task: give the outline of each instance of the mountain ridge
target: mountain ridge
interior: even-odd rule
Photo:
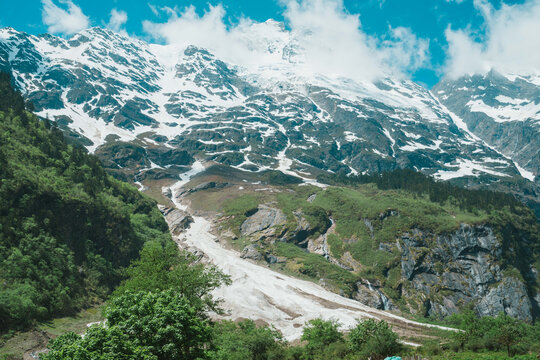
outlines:
[[[455,80],[443,80],[432,89],[442,103],[459,116],[473,133],[502,154],[511,157],[526,170],[521,172],[530,180],[534,181],[540,167],[540,155],[538,150],[540,146],[537,135],[540,131],[540,76],[536,74],[523,75],[505,74],[492,70],[484,75],[467,75]]]
[[[105,143],[121,142],[146,149],[157,148],[186,150],[190,155],[205,158],[248,171],[283,170],[304,178],[315,177],[319,171],[342,172],[351,174],[380,172],[400,168],[412,168],[439,179],[457,181],[468,186],[489,186],[507,189],[513,186],[498,183],[524,182],[529,189],[519,191],[538,193],[538,186],[526,183],[531,179],[531,169],[514,165],[513,155],[503,151],[464,128],[461,118],[448,111],[446,103],[413,81],[385,78],[372,82],[305,73],[304,68],[294,72],[296,59],[285,58],[290,67],[273,67],[263,61],[257,72],[224,62],[207,50],[192,46],[152,45],[98,27],[83,31],[67,40],[47,35],[34,36],[7,29],[0,30],[0,67],[12,73],[27,99],[33,102],[39,115],[56,121],[62,128],[81,140],[92,153]],[[268,55],[278,58],[291,51],[292,40],[278,37],[267,40]],[[148,170],[169,172],[174,169],[151,165],[147,160]]]

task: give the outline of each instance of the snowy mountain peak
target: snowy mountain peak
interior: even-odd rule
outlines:
[[[4,28],[0,37],[0,65],[12,73],[27,98],[33,102],[40,115],[54,120],[83,141],[92,152],[116,141],[130,142],[144,146],[186,150],[193,156],[203,157],[248,171],[260,171],[273,168],[302,177],[312,176],[321,170],[353,174],[388,170],[398,167],[411,167],[442,179],[468,178],[472,183],[487,183],[519,177],[519,171],[510,159],[464,129],[458,116],[449,112],[429,91],[412,81],[387,78],[372,82],[313,73],[282,60],[293,41],[278,22],[248,25],[266,35],[254,34],[251,46],[261,48],[270,56],[279,58],[279,64],[262,60],[260,66],[246,68],[220,59],[207,50],[194,46],[152,45],[98,28],[85,30],[67,40],[47,35],[31,36]],[[497,101],[511,101],[500,96]]]
[[[434,87],[433,92],[445,106],[463,120],[463,124],[476,136],[486,142],[487,145],[515,162],[523,176],[531,181],[538,177],[540,170],[540,83],[536,74],[504,74],[492,70],[484,75],[473,75],[465,76],[455,80],[445,80]]]
[[[22,34],[11,27],[2,27],[4,28],[0,28],[0,38],[5,39]]]

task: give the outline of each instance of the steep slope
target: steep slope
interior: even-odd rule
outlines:
[[[371,307],[435,318],[441,318],[471,307],[481,316],[496,316],[500,311],[528,322],[539,315],[538,276],[540,241],[540,227],[531,211],[509,195],[467,190],[442,184],[412,171],[397,171],[379,179],[346,178],[347,183],[341,183],[336,176],[331,186],[322,187],[277,183],[222,166],[211,166],[181,190],[175,185],[168,194],[179,208],[189,204],[193,213],[211,219],[213,223],[201,222],[198,229],[190,229],[184,237],[190,246],[201,248],[213,260],[229,269],[228,261],[217,260],[218,245],[193,235],[198,231],[213,229],[213,238],[220,240],[222,246],[232,246],[242,257],[279,271],[313,281],[327,289]],[[264,309],[302,314],[297,305],[285,306],[285,301],[268,300],[261,295],[266,293],[266,282],[256,287],[254,296]],[[226,301],[237,305],[234,293],[225,288]],[[234,270],[240,281],[253,286],[250,276],[241,276]]]
[[[521,75],[501,74],[493,70],[484,75],[465,76],[456,80],[443,80],[433,88],[433,92],[446,107],[462,119],[469,130],[495,149],[511,159],[526,171],[521,172],[530,180],[539,183],[540,159],[540,86],[540,75]]]
[[[66,144],[61,131],[24,110],[23,98],[11,88],[9,76],[0,72],[0,284],[0,332],[33,324],[37,320],[43,320],[68,313],[102,300],[122,277],[121,270],[136,257],[144,242],[150,239],[170,239],[167,227],[153,201],[141,194],[133,187],[107,175],[96,157],[88,155],[84,149]]]
[[[234,320],[249,319],[271,325],[280,331],[284,338],[290,341],[296,341],[300,339],[304,325],[311,320],[319,318],[338,321],[343,330],[349,329],[360,319],[370,318],[383,319],[391,324],[403,341],[429,338],[428,329],[454,330],[440,326],[415,322],[390,312],[377,309],[370,304],[341,296],[329,290],[324,284],[325,278],[320,278],[320,284],[314,283],[314,279],[293,277],[275,268],[270,268],[263,263],[254,263],[250,257],[229,248],[220,232],[224,229],[222,221],[209,221],[206,212],[197,211],[184,202],[194,200],[189,194],[218,195],[218,200],[211,203],[206,202],[206,206],[220,206],[219,198],[231,192],[233,184],[227,184],[222,192],[215,193],[216,188],[201,180],[219,170],[214,167],[206,168],[207,164],[197,161],[190,170],[181,176],[181,180],[166,188],[176,209],[162,208],[169,224],[174,239],[180,247],[192,252],[204,262],[211,262],[231,276],[232,284],[215,289],[213,294],[222,300],[221,305],[225,311],[220,317]],[[232,170],[231,174],[241,174],[239,170]],[[407,343],[418,347],[416,342]],[[320,257],[321,264],[326,260]],[[312,254],[316,259],[319,255]],[[184,221],[190,219],[188,224]]]
[[[50,118],[82,141],[112,167],[137,181],[149,176],[160,178],[174,176],[196,156],[250,171],[277,169],[303,177],[316,175],[320,170],[353,174],[409,167],[441,179],[464,179],[467,185],[488,184],[522,178],[513,162],[460,128],[444,107],[427,90],[412,82],[387,78],[373,83],[295,71],[300,50],[295,42],[273,28],[274,37],[253,39],[254,46],[266,48],[270,59],[280,59],[279,63],[264,61],[259,69],[248,69],[223,62],[204,49],[151,45],[98,28],[86,30],[66,40],[48,35],[32,36],[6,27],[0,31],[0,60],[3,67],[10,70],[27,99],[33,102],[39,115]],[[137,158],[135,168],[124,165],[134,154]],[[187,151],[179,160],[170,150]]]

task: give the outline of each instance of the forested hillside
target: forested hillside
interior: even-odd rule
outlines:
[[[135,258],[146,241],[170,238],[166,224],[153,201],[138,192],[134,187],[116,180],[106,174],[97,158],[87,154],[85,149],[68,144],[59,130],[47,121],[42,121],[26,110],[24,101],[20,94],[13,91],[8,74],[0,74],[0,333],[10,329],[25,327],[37,321],[72,312],[103,299],[121,279],[121,270]]]

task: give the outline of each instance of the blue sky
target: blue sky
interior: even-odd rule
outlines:
[[[448,41],[457,41],[456,48],[463,48],[460,61],[466,64],[467,48],[486,41],[493,23],[487,23],[501,11],[501,0],[355,0],[343,0],[343,12],[359,17],[361,31],[365,35],[382,41],[388,37],[389,29],[406,28],[417,38],[423,40],[427,46],[427,59],[421,65],[407,70],[409,77],[430,87],[436,83],[448,70],[449,52]],[[229,26],[234,26],[244,17],[260,23],[270,18],[287,23],[288,19],[284,14],[287,8],[286,2],[282,0],[224,0],[220,1],[196,0],[187,1],[159,0],[144,1],[140,0],[73,0],[72,4],[79,8],[87,19],[90,26],[108,26],[112,9],[127,15],[127,20],[121,27],[129,34],[151,41],[164,41],[148,33],[147,29],[143,28],[143,21],[149,21],[157,24],[167,22],[171,14],[162,8],[168,7],[182,12],[185,7],[193,5],[197,13],[202,16],[209,6],[221,4],[225,12],[223,22]],[[44,24],[43,6],[47,2],[69,11],[70,0],[20,0],[16,1],[2,0],[0,7],[0,26],[7,26],[34,34],[39,34],[53,30],[63,36],[69,36],[64,30],[51,27],[51,23]],[[504,4],[508,5],[539,4],[536,0],[505,0]],[[488,59],[487,50],[479,49],[481,55]],[[456,35],[453,39],[447,29],[454,30]],[[490,6],[490,16],[482,10]],[[466,39],[459,38],[461,33],[465,34]],[[338,0],[317,0],[321,1],[340,1]]]

